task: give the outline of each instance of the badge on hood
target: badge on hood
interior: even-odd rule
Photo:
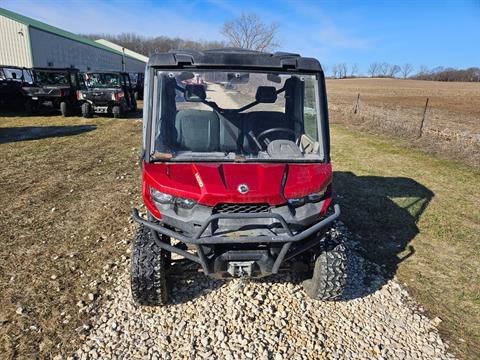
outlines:
[[[249,187],[245,184],[240,184],[237,189],[238,192],[242,194],[246,194],[249,190]]]

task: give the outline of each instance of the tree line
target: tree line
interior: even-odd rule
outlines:
[[[184,39],[177,37],[159,36],[149,37],[140,35],[133,33],[122,33],[120,34],[88,34],[83,36],[94,40],[101,39],[105,39],[142,55],[149,56],[157,52],[164,52],[175,49],[192,49],[203,50],[211,48],[221,48],[226,46],[226,42],[220,41],[196,40]]]
[[[402,65],[385,63],[386,62],[373,62],[368,67],[366,71],[366,76],[370,77],[383,78],[396,78],[421,80],[442,81],[478,82],[480,82],[480,68],[476,67],[472,67],[465,69],[461,69],[438,67],[431,69],[423,65],[417,69],[410,63],[406,63]],[[345,63],[340,63],[331,67],[331,77],[337,79],[360,77],[365,76],[359,72],[359,68],[357,64],[349,65]]]

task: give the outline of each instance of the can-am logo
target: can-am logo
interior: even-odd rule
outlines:
[[[245,184],[240,184],[237,189],[239,193],[244,194],[248,192],[249,191],[249,187]]]

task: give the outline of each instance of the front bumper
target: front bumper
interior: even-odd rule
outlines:
[[[319,239],[315,236],[308,240],[306,240],[319,232],[329,225],[340,216],[340,208],[338,204],[334,204],[334,213],[328,216],[317,223],[305,229],[294,234],[283,217],[281,215],[273,213],[251,213],[217,214],[212,215],[205,221],[201,227],[195,234],[191,236],[169,229],[162,225],[145,219],[140,216],[137,209],[133,209],[133,219],[137,222],[153,230],[154,238],[157,245],[164,250],[172,252],[201,265],[205,274],[209,274],[215,272],[214,259],[207,256],[202,245],[226,245],[249,244],[278,244],[281,248],[275,258],[261,269],[262,274],[273,274],[277,273],[282,263],[294,257],[318,244]],[[221,219],[260,219],[273,218],[277,220],[284,229],[285,233],[280,235],[243,236],[235,237],[212,235],[214,236],[204,236],[204,233],[211,223]],[[195,255],[184,250],[179,247],[168,244],[162,241],[158,235],[158,233],[168,236],[186,244],[191,244],[195,246],[197,254]]]

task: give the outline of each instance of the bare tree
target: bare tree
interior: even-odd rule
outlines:
[[[332,68],[332,76],[333,78],[337,78],[339,73],[339,69],[338,65],[334,65]]]
[[[389,65],[388,63],[382,62],[384,63],[380,63],[378,67],[378,72],[380,76],[385,77],[388,75]]]
[[[345,63],[340,63],[342,64],[338,64],[339,78],[346,78],[347,76],[348,69],[348,65]]]
[[[413,65],[409,63],[406,63],[401,66],[400,71],[403,78],[404,79],[405,79],[412,73],[414,69]]]
[[[359,69],[358,67],[358,63],[357,65],[356,63],[352,65],[350,73],[350,77],[355,77],[358,73]]]
[[[388,72],[388,76],[393,78],[397,76],[395,75],[399,73],[401,69],[400,66],[399,66],[395,64],[391,64],[393,65],[389,65]]]
[[[270,51],[279,47],[277,39],[278,26],[274,23],[266,24],[254,13],[242,13],[239,18],[225,22],[221,30],[221,32],[228,40],[231,46],[260,51]]]
[[[421,65],[419,70],[419,74],[424,75],[428,75],[430,72],[429,68],[425,65]]]
[[[369,73],[370,77],[373,77],[378,76],[379,72],[379,63],[375,62],[373,63],[371,63],[367,71],[368,75]]]

